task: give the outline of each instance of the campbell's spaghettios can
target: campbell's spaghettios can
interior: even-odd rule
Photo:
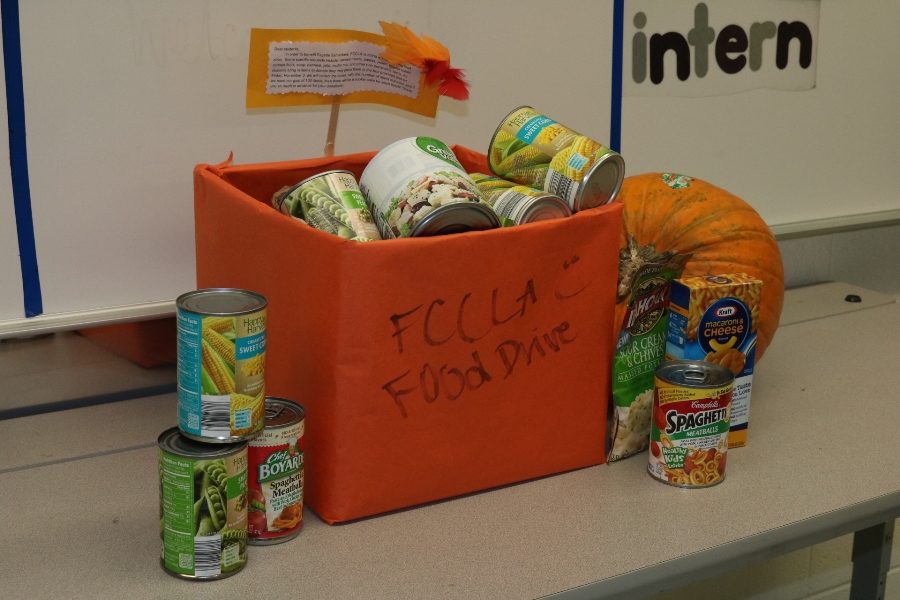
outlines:
[[[253,438],[264,426],[264,416],[267,301],[262,295],[251,291],[231,288],[212,288],[193,291],[179,296],[176,301],[178,388],[178,426],[185,436],[208,443],[230,443]]]
[[[324,172],[303,180],[295,185],[280,191],[273,198],[273,204],[280,212],[303,220],[312,227],[350,240],[363,242],[381,239],[378,229],[366,204],[353,173],[343,170],[333,170]]]
[[[263,545],[279,543],[292,539],[300,533],[303,523],[304,469],[304,441],[305,415],[303,407],[293,402],[280,398],[268,397],[265,401],[265,427],[259,435],[249,442],[248,511],[248,527],[249,543],[256,545]]]
[[[671,360],[662,362],[655,373],[655,385],[652,414],[648,471],[655,478],[668,484],[687,488],[708,487],[724,481],[734,377],[730,370],[720,365],[703,361]]]
[[[572,212],[565,201],[557,196],[527,186],[519,185],[493,176],[477,173],[471,176],[482,192],[484,199],[496,212],[503,226],[512,226],[545,220],[564,218],[570,216]]]
[[[159,509],[162,546],[160,561],[165,571],[177,577],[195,580],[213,580],[229,576],[241,570],[247,562],[247,442],[211,445],[186,438],[174,427],[163,432],[158,438],[159,456]]]
[[[399,140],[385,147],[370,160],[360,178],[360,187],[384,239],[440,235],[461,232],[496,228],[500,226],[499,219],[490,206],[484,202],[478,188],[459,163],[451,148],[439,140],[429,137],[415,137]]]
[[[497,128],[491,140],[488,152],[489,165],[493,173],[503,178],[556,195],[565,200],[573,212],[611,203],[621,187],[625,170],[624,160],[620,155],[602,144],[565,126],[527,106],[522,106],[509,113]]]

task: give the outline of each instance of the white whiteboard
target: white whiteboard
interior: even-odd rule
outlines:
[[[569,0],[553,5],[537,0],[516,2],[391,0],[375,3],[358,0],[234,0],[230,1],[46,0],[20,3],[23,65],[31,191],[44,309],[48,315],[165,302],[194,287],[192,167],[197,163],[222,161],[233,150],[238,164],[320,156],[329,119],[327,107],[249,112],[243,107],[250,28],[339,28],[379,32],[378,20],[396,21],[441,40],[451,51],[453,65],[466,69],[472,98],[464,103],[442,98],[436,120],[385,108],[358,104],[342,106],[335,149],[337,154],[376,149],[402,137],[425,134],[484,151],[495,126],[510,109],[525,103],[600,141],[609,141],[613,0]],[[745,197],[772,223],[891,209],[899,207],[896,141],[900,135],[896,106],[900,76],[886,67],[900,52],[900,42],[888,32],[900,13],[897,2],[883,0],[857,15],[849,4],[825,1],[822,7],[817,89],[800,93],[751,92],[722,99],[623,99],[623,150],[629,174],[650,170],[674,170],[705,178]],[[22,318],[20,298],[15,309],[0,296],[0,320]],[[8,249],[0,246],[0,276],[14,271]],[[737,152],[722,151],[731,139],[749,140]],[[770,143],[771,136],[789,129],[797,132],[784,142]],[[678,115],[677,127],[665,118],[673,114]]]
[[[900,4],[895,0],[876,0],[862,4],[824,0],[820,5],[817,88],[808,91],[788,92],[761,89],[735,95],[699,98],[623,98],[623,152],[630,173],[654,170],[670,170],[706,179],[744,198],[757,209],[770,225],[900,209],[900,70],[895,63],[900,54],[900,37],[895,32],[900,19]],[[728,16],[709,1],[710,25],[717,31],[729,23]],[[625,63],[629,65],[630,39],[636,27],[625,17]]]

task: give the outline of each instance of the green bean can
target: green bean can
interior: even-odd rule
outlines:
[[[205,444],[182,435],[176,426],[163,432],[158,438],[159,456],[160,533],[162,541],[160,561],[164,570],[173,576],[193,580],[212,580],[224,578],[241,570],[247,562],[247,505],[248,455],[246,442],[230,444]]]
[[[315,175],[276,193],[272,200],[274,207],[283,213],[302,220],[312,227],[350,240],[363,242],[381,239],[381,235],[366,204],[353,173],[345,170],[332,170]]]

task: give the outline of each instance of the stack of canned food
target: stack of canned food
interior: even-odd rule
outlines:
[[[178,577],[200,580],[218,579],[239,572],[247,564],[247,544],[265,545],[287,541],[297,536],[303,525],[304,407],[283,398],[265,397],[266,319],[267,300],[260,294],[246,290],[218,288],[197,290],[182,295],[176,300],[178,360],[178,426],[164,431],[158,438],[159,451],[161,563],[166,571]]]
[[[575,212],[609,203],[616,197],[624,177],[624,162],[620,154],[526,106],[511,111],[496,129],[489,146],[488,157],[491,174],[467,173],[446,143],[431,137],[406,138],[390,144],[375,155],[363,171],[358,184],[350,171],[326,171],[276,192],[271,201],[277,209],[316,228],[352,240],[361,241],[438,235],[516,225],[569,216]]]

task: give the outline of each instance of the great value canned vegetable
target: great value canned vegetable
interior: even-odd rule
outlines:
[[[489,146],[488,155],[491,171],[502,178],[540,189],[563,198],[574,212],[611,202],[619,191],[624,177],[624,160],[620,155],[600,143],[565,126],[527,106],[523,106],[514,110],[505,117],[494,133]]]
[[[269,397],[266,401],[266,416],[265,427],[260,435],[249,442],[248,521],[249,543],[259,545],[279,543],[295,538],[300,532],[303,522],[304,462],[304,409],[299,405],[285,399]]]
[[[382,239],[352,172],[341,170],[332,170],[310,177],[279,193],[273,199],[273,204],[280,212],[302,219],[315,228],[355,241],[369,241]]]
[[[248,439],[258,433],[264,425],[266,326],[266,299],[252,291],[227,288],[214,288],[190,292],[177,297],[178,425],[184,435],[204,442],[227,443]]]
[[[236,573],[245,566],[247,557],[247,443],[211,445],[198,442],[184,436],[174,427],[165,431],[159,436],[160,520],[162,542],[161,563],[164,570],[177,577],[199,580],[218,579]]]
[[[728,445],[728,437],[734,377],[730,370],[720,365],[703,361],[673,360],[662,362],[656,371],[651,428],[648,472],[654,477],[671,485],[690,488],[715,485],[724,479]]]
[[[485,200],[496,212],[503,226],[511,226],[538,221],[568,217],[573,213],[566,203],[559,197],[527,186],[521,185],[484,174],[476,173],[471,176],[480,189]]]
[[[372,158],[360,177],[360,187],[375,217],[384,239],[438,235],[500,227],[499,219],[489,205],[484,202],[476,185],[463,169],[452,150],[441,141],[430,137],[416,137],[399,140],[385,147]]]

